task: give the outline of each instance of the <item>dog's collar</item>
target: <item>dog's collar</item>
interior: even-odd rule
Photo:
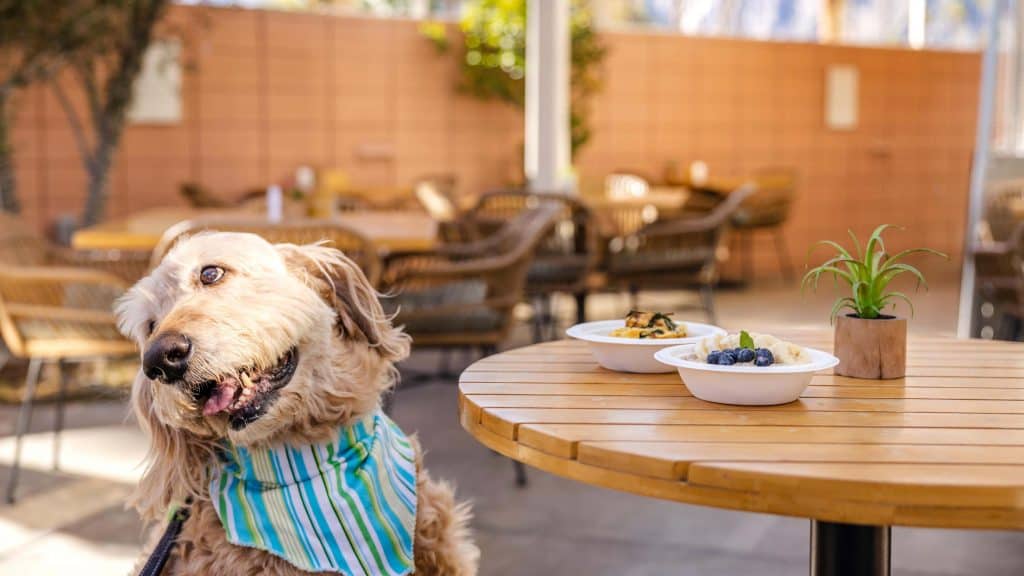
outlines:
[[[298,568],[313,572],[339,572],[348,576],[381,575],[401,576],[413,572],[413,542],[416,508],[416,480],[415,455],[407,436],[386,416],[378,411],[353,425],[341,428],[333,441],[301,446],[280,445],[259,450],[226,444],[220,452],[220,463],[211,470],[210,498],[231,543],[256,548],[277,555]]]

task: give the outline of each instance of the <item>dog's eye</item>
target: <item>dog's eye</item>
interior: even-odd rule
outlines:
[[[223,278],[224,274],[223,268],[216,266],[206,266],[201,270],[199,278],[202,284],[207,286],[215,284]]]
[[[156,324],[155,320],[150,320],[147,325],[147,336],[151,336],[155,330]]]

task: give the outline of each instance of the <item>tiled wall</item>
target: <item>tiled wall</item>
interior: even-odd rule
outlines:
[[[953,254],[955,263],[962,248],[980,66],[977,54],[949,53],[707,39],[672,36],[617,34],[608,36],[607,85],[594,106],[596,136],[578,161],[585,175],[618,166],[660,175],[668,161],[704,160],[712,174],[741,175],[768,165],[796,166],[800,175],[799,199],[787,231],[790,249],[801,265],[809,243],[822,238],[845,238],[848,226],[866,236],[875,225],[884,222],[906,225],[908,232],[892,234],[894,244],[927,245]],[[852,65],[859,70],[859,126],[853,131],[835,131],[824,128],[824,88],[826,67],[830,65]],[[757,263],[767,270],[776,270],[773,256],[767,246]]]
[[[962,239],[979,65],[978,55],[707,39],[617,33],[604,35],[609,46],[604,89],[594,103],[595,137],[577,160],[582,177],[592,179],[614,168],[634,168],[659,176],[667,162],[707,161],[713,174],[737,175],[767,165],[794,165],[801,174],[800,198],[788,231],[791,250],[800,258],[811,239],[842,235],[848,225],[862,232],[881,220],[909,225],[913,241],[958,253]],[[357,185],[402,185],[425,173],[455,171],[468,194],[503,184],[517,171],[522,134],[520,113],[502,104],[481,102],[455,93],[457,70],[454,53],[441,54],[419,33],[416,22],[370,20],[260,11],[175,7],[169,18],[185,39],[184,122],[176,126],[133,126],[127,130],[113,179],[111,213],[116,216],[151,206],[177,203],[178,183],[194,179],[228,195],[289,176],[299,163],[346,168]],[[24,95],[15,133],[19,177],[27,215],[42,227],[56,215],[81,211],[85,177],[58,101],[47,91],[39,89]],[[853,64],[860,72],[860,126],[851,132],[828,131],[823,126],[824,71],[828,64]]]

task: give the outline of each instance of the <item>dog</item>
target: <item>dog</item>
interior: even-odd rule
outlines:
[[[272,244],[254,234],[206,232],[179,241],[153,271],[125,293],[115,307],[120,331],[139,344],[143,364],[130,391],[133,411],[151,443],[146,468],[131,501],[145,521],[156,523],[148,549],[153,549],[172,511],[187,504],[189,513],[163,572],[170,575],[290,574],[327,573],[473,576],[477,572],[479,553],[469,530],[469,504],[456,502],[451,485],[432,479],[422,465],[422,453],[414,437],[405,436],[381,411],[381,397],[398,378],[394,364],[409,355],[410,340],[385,314],[374,289],[356,264],[337,250],[321,245]]]

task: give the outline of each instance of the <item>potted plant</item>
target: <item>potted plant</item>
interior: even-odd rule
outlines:
[[[818,242],[811,247],[809,254],[822,245],[835,249],[836,254],[821,264],[809,270],[803,278],[801,288],[816,290],[821,275],[832,275],[837,282],[842,281],[849,285],[852,294],[838,298],[831,309],[831,321],[835,328],[834,352],[841,362],[836,369],[836,374],[858,378],[879,379],[902,378],[905,374],[906,340],[906,319],[892,314],[885,314],[884,310],[894,308],[897,300],[905,301],[913,315],[913,303],[905,293],[889,289],[890,283],[899,276],[908,273],[917,279],[917,289],[927,286],[924,276],[917,268],[901,261],[907,256],[924,253],[948,258],[946,254],[927,248],[911,248],[889,256],[881,234],[893,225],[877,226],[863,248],[853,231],[849,231],[854,250],[848,250],[837,242],[826,240]]]

